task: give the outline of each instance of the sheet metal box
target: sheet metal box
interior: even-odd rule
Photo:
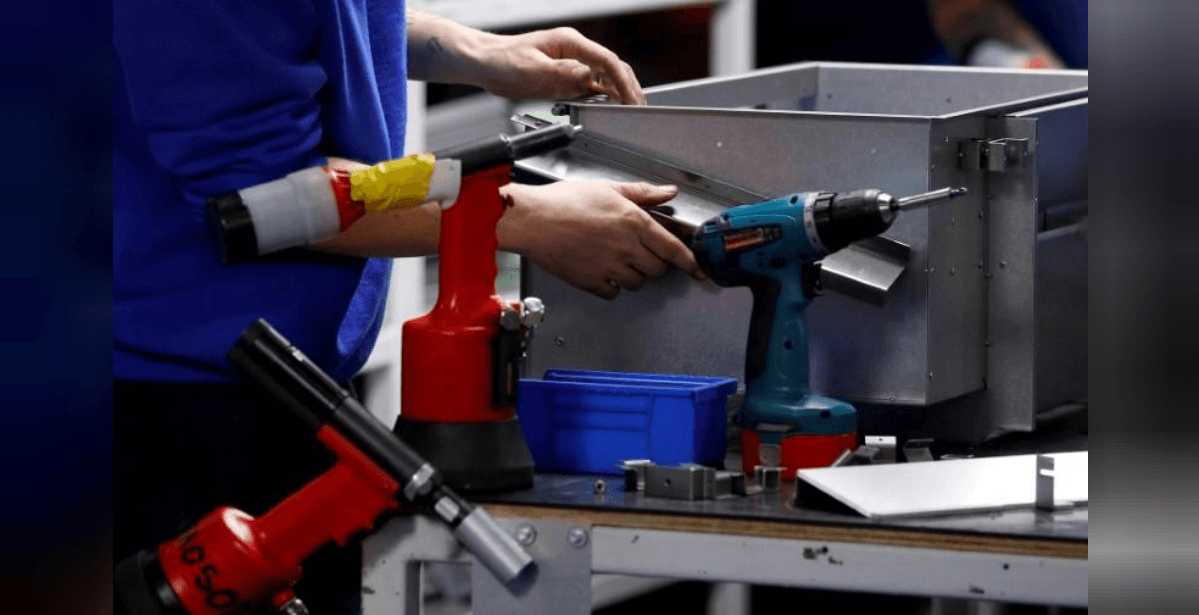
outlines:
[[[560,107],[586,135],[568,149],[521,163],[522,170],[540,178],[643,180],[678,184],[682,192],[674,202],[678,215],[696,223],[733,205],[798,191],[878,187],[898,197],[947,186],[968,186],[971,195],[950,204],[901,216],[885,236],[911,248],[908,265],[880,307],[828,292],[808,308],[813,389],[866,408],[880,408],[903,425],[890,425],[891,431],[918,430],[949,438],[978,440],[1007,431],[1032,429],[1037,411],[1086,396],[1086,72],[819,63],[802,63],[726,78],[707,79],[649,89],[647,107],[618,106],[600,101],[567,103]],[[677,272],[641,291],[605,301],[568,286],[535,266],[527,266],[522,277],[525,294],[543,298],[549,312],[529,351],[531,373],[557,368],[710,374],[742,378],[751,297],[745,288],[710,294]]]

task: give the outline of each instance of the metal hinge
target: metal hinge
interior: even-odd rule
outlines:
[[[1005,172],[1011,167],[1020,166],[1027,154],[1028,148],[1027,139],[1004,138],[991,140],[975,139],[964,141],[959,144],[959,167],[964,170],[984,170],[996,172]]]

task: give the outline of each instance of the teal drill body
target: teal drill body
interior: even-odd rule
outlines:
[[[702,267],[717,285],[728,287],[748,286],[753,294],[753,308],[746,354],[746,394],[736,421],[744,429],[757,430],[763,443],[778,443],[783,436],[794,434],[828,435],[849,433],[856,429],[856,411],[850,404],[809,391],[809,356],[804,311],[819,290],[818,261],[828,254],[815,230],[812,208],[820,193],[808,192],[735,207],[705,222],[693,239],[693,248]]]

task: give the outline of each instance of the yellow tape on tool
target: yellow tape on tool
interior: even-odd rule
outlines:
[[[355,170],[350,172],[351,198],[362,202],[367,210],[376,212],[396,207],[405,208],[417,206],[423,203],[428,192],[430,180],[435,166],[435,157],[430,153],[422,153],[380,163],[370,167]]]

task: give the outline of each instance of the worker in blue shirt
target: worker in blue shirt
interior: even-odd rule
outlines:
[[[263,317],[338,380],[346,383],[363,365],[379,332],[390,269],[388,258],[436,253],[440,209],[433,205],[404,212],[369,213],[348,231],[314,248],[237,266],[223,266],[205,226],[205,200],[320,164],[351,168],[403,155],[407,78],[474,85],[503,97],[566,98],[600,92],[624,104],[644,104],[644,94],[630,67],[607,49],[566,27],[511,36],[487,33],[405,7],[402,0],[198,0],[117,0],[114,4],[113,293],[115,561],[174,536],[216,506],[230,503],[256,516],[324,469],[328,455],[285,408],[253,384],[241,384],[225,355],[252,320]],[[497,228],[501,249],[519,254],[570,283],[605,298],[636,289],[673,266],[703,278],[689,250],[642,210],[674,197],[675,187],[595,181],[507,187],[512,204]],[[317,614],[356,612],[361,563],[354,549],[333,550],[312,557],[298,592]]]

